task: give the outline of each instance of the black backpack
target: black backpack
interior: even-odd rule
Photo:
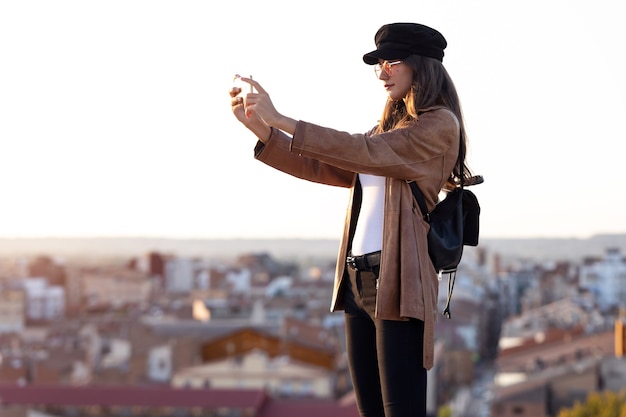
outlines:
[[[409,183],[425,220],[431,225],[428,234],[428,249],[431,260],[440,277],[444,274],[448,274],[448,294],[446,306],[442,314],[451,319],[450,304],[458,265],[462,257],[464,245],[477,246],[479,238],[479,224],[480,206],[474,193],[466,189],[462,184],[447,193],[446,198],[440,201],[431,212],[428,212],[424,197],[416,182],[412,181]],[[482,176],[473,176],[471,184],[479,184],[484,181]]]

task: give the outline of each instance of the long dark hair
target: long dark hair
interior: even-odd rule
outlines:
[[[411,67],[413,71],[413,80],[412,87],[405,100],[396,100],[388,99],[379,122],[378,131],[382,132],[405,126],[412,121],[418,120],[420,110],[433,106],[440,105],[444,106],[455,114],[460,124],[460,142],[458,159],[448,181],[447,187],[458,185],[463,177],[463,182],[472,177],[471,171],[466,163],[466,153],[467,145],[466,132],[459,98],[453,82],[447,71],[440,61],[432,58],[416,55],[412,55],[402,60],[405,64]]]

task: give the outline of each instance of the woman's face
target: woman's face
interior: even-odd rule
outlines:
[[[411,68],[402,61],[380,61],[377,67],[378,78],[384,82],[384,86],[390,98],[395,101],[406,97],[411,88],[413,80],[413,72]]]

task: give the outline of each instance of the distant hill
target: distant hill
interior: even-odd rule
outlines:
[[[481,239],[480,247],[500,254],[507,259],[516,258],[524,258],[532,260],[579,260],[588,257],[598,257],[604,255],[609,248],[618,248],[626,257],[626,234],[600,234],[585,239],[571,238],[558,238],[496,239]]]
[[[296,258],[300,259],[336,257],[339,244],[338,240],[324,239],[185,239],[160,238],[106,237],[108,238],[0,238],[0,256],[39,255],[49,255],[67,257],[95,258],[100,257],[131,257],[141,255],[151,251],[183,256],[227,258],[235,257],[243,253],[258,252],[266,252],[277,258]]]
[[[338,251],[339,241],[332,239],[206,239],[125,238],[0,238],[0,256],[45,255],[68,257],[87,257],[91,258],[106,257],[131,257],[141,255],[152,250],[175,255],[223,258],[232,258],[243,253],[258,252],[266,252],[277,258],[303,261],[317,259],[325,259],[334,260]],[[500,253],[504,259],[521,258],[536,260],[577,260],[592,256],[600,256],[605,253],[607,248],[619,248],[626,256],[626,233],[613,235],[597,235],[586,239],[564,238],[516,239],[481,239],[480,247],[492,252]]]

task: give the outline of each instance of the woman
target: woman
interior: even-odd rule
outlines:
[[[326,184],[351,188],[350,199],[336,272],[331,311],[344,310],[349,363],[359,410],[362,416],[375,417],[426,416],[426,370],[433,366],[434,328],[437,312],[438,277],[428,255],[427,240],[428,224],[424,221],[407,181],[416,181],[425,195],[429,211],[434,207],[443,188],[456,186],[461,180],[461,171],[468,179],[471,175],[465,164],[465,132],[460,105],[454,85],[442,64],[446,40],[438,31],[423,25],[412,23],[393,23],[381,27],[375,35],[376,50],[364,55],[364,63],[372,65],[389,95],[378,125],[365,134],[350,134],[286,117],[275,109],[267,93],[258,82],[248,78],[242,78],[258,91],[239,97],[239,89],[231,90],[233,112],[238,119],[258,137],[255,158],[277,169],[300,178]]]

